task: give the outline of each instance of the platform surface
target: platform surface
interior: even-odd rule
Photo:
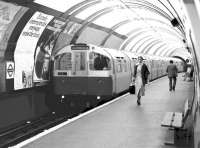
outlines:
[[[166,132],[167,128],[161,127],[161,122],[165,113],[170,111],[171,112],[178,111],[182,112],[184,108],[184,103],[186,99],[189,99],[189,104],[193,94],[193,82],[188,82],[184,81],[181,73],[178,78],[177,83],[176,91],[169,91],[168,86],[168,78],[166,77],[156,80],[147,85],[145,95],[141,101],[141,106],[138,106],[136,102],[136,96],[127,94],[127,95],[110,104],[76,120],[70,123],[55,131],[48,134],[22,147],[25,148],[169,148],[178,148],[175,146],[168,146],[164,144],[168,133]]]

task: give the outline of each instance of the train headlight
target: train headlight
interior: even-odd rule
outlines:
[[[97,100],[98,100],[102,97],[99,96],[97,96]]]
[[[66,97],[63,95],[60,97],[63,99]]]

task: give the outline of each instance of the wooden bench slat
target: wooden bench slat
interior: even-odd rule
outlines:
[[[182,124],[183,114],[178,112],[175,112],[174,115],[174,119],[172,123],[172,126],[177,128],[181,128],[182,126]]]
[[[170,127],[178,128],[182,128],[184,124],[184,120],[187,116],[189,109],[189,105],[188,98],[185,102],[184,107],[184,111],[183,113],[177,112],[166,112],[164,117],[161,123],[161,126]]]
[[[167,112],[164,117],[163,121],[161,122],[161,126],[171,126],[171,124],[173,116],[174,113],[172,112]]]
[[[175,130],[184,128],[185,121],[187,120],[187,116],[188,116],[190,110],[189,105],[188,98],[185,102],[184,107],[184,109],[183,113],[179,112],[166,112],[164,117],[161,123],[161,126],[165,127],[169,127],[175,129]],[[176,137],[177,132],[174,132],[174,138],[173,143],[171,141],[170,144],[173,144],[177,141],[176,140],[177,135]],[[167,144],[169,144],[168,142]]]

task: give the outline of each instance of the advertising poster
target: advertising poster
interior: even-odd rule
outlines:
[[[0,1],[0,41],[1,41],[7,28],[12,21],[17,12],[19,11],[21,7],[19,6],[18,6],[8,3]]]
[[[35,85],[41,85],[45,84],[46,81],[50,80],[50,63],[52,51],[54,47],[58,37],[63,28],[65,24],[66,23],[58,19],[54,18],[48,25],[43,32],[37,44],[34,55],[34,66],[33,77],[33,81]]]
[[[14,55],[15,66],[14,85],[14,89],[16,90],[18,89],[29,88],[33,86],[33,77],[34,59],[34,55],[36,47],[36,46],[41,35],[48,24],[53,18],[53,16],[45,14],[40,12],[36,12],[27,23],[23,30],[22,31],[17,42],[17,43]]]

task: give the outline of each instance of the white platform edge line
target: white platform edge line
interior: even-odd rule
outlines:
[[[64,126],[81,118],[84,116],[104,107],[114,102],[119,100],[128,95],[131,95],[128,93],[125,94],[115,99],[104,104],[94,108],[95,109],[92,109],[75,117],[71,119],[68,119],[67,121],[60,124],[45,131],[41,133],[40,133],[37,135],[20,143],[17,144],[17,145],[9,147],[10,148],[21,148],[26,145],[31,143],[36,140],[50,133],[55,131]],[[150,82],[146,85],[148,85],[156,81],[156,80]]]
[[[119,97],[104,104],[94,108],[95,109],[92,109],[75,117],[71,119],[68,119],[67,121],[60,124],[47,130],[43,132],[38,134],[39,135],[34,136],[29,139],[26,140],[22,142],[17,144],[17,145],[9,147],[10,148],[20,148],[26,145],[31,143],[36,140],[50,133],[55,131],[64,126],[81,118],[91,113],[108,105],[119,100],[120,99],[121,99],[126,96],[130,94],[128,93],[125,94]]]

